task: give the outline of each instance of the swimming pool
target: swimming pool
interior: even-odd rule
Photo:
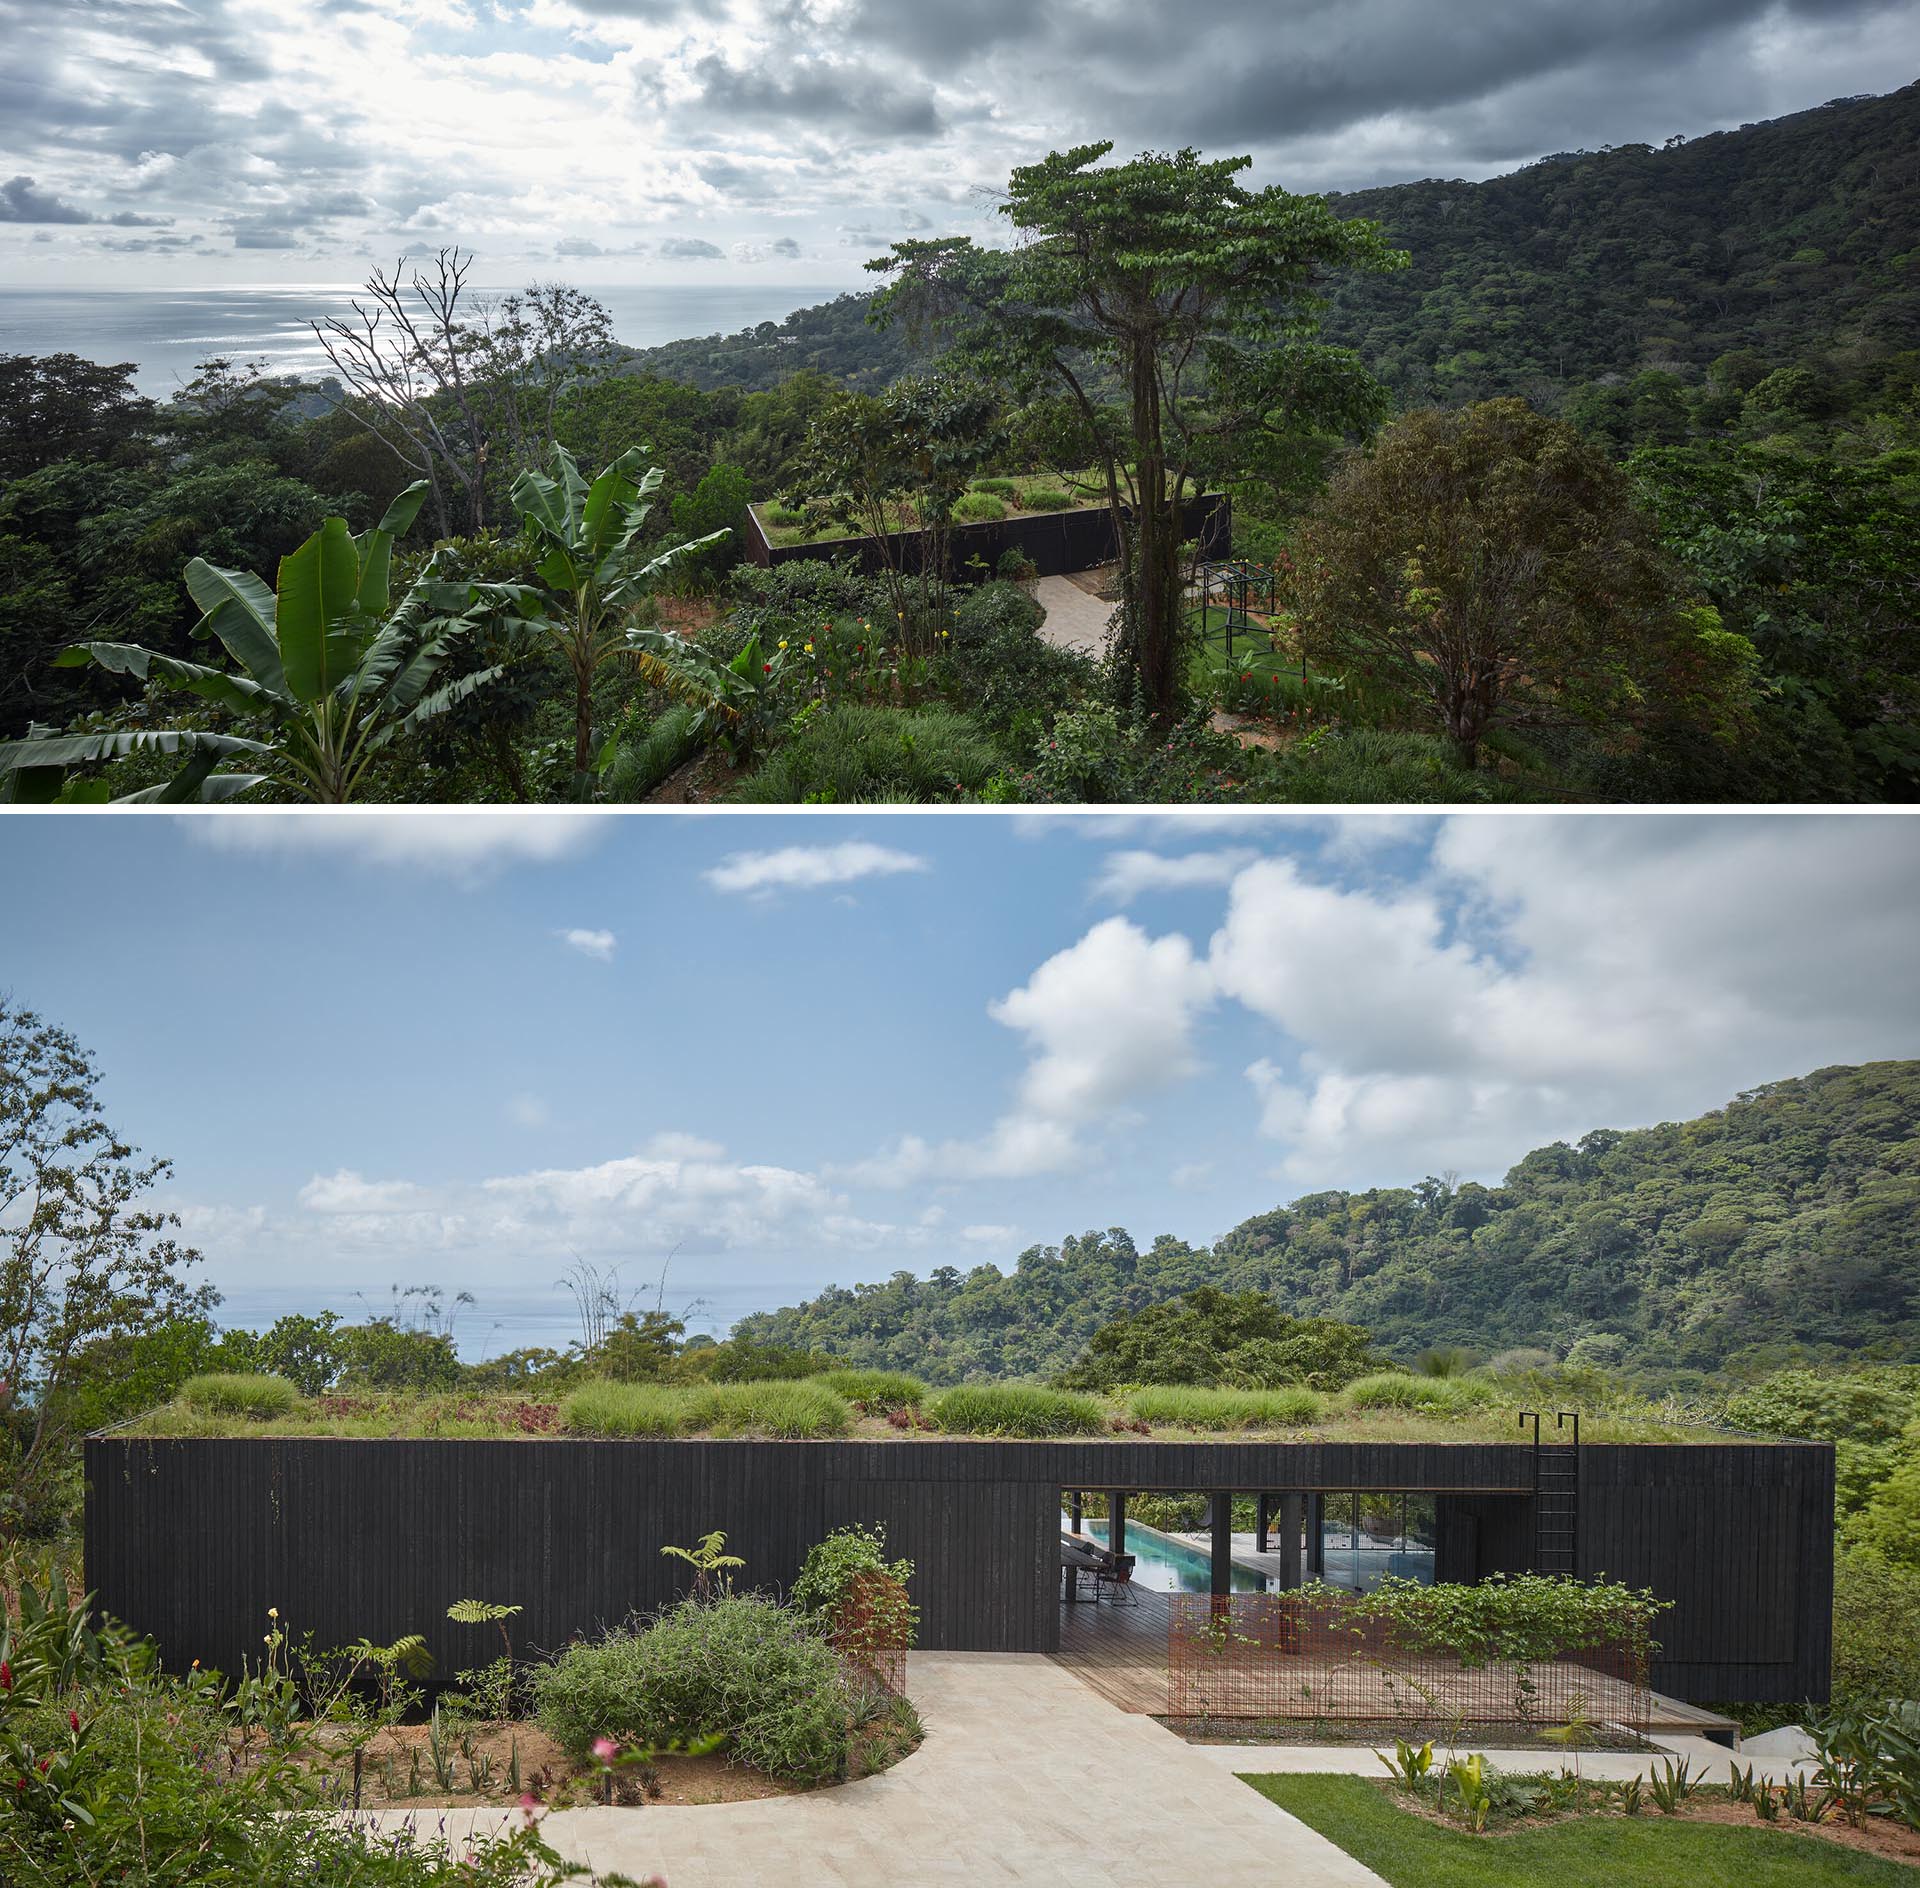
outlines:
[[[1134,1581],[1151,1590],[1172,1593],[1210,1591],[1211,1574],[1208,1555],[1134,1521],[1128,1521],[1124,1549],[1135,1557]],[[1233,1592],[1266,1592],[1267,1577],[1235,1566],[1231,1573]],[[1107,1523],[1103,1518],[1084,1521],[1081,1531],[1105,1544]],[[1071,1516],[1063,1512],[1060,1525],[1064,1533],[1072,1530]]]

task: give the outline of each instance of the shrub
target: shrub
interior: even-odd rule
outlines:
[[[179,1399],[194,1409],[210,1414],[267,1420],[292,1414],[301,1401],[295,1386],[283,1377],[263,1374],[213,1373],[188,1378],[180,1387]]]
[[[1032,580],[1038,575],[1037,566],[1019,545],[1011,545],[1002,551],[995,565],[995,576],[1002,581],[1022,583]]]
[[[758,508],[760,517],[766,525],[776,528],[786,528],[801,525],[806,521],[806,514],[803,510],[780,503],[770,501],[761,504]]]
[[[988,493],[976,490],[964,495],[953,505],[951,516],[956,523],[986,522],[1004,519],[1007,507],[1000,498]]]
[[[636,1436],[676,1436],[686,1433],[691,1425],[691,1398],[686,1390],[659,1385],[619,1383],[601,1380],[584,1384],[566,1397],[562,1405],[562,1423],[570,1432],[609,1437]]]
[[[1474,1378],[1441,1378],[1418,1376],[1397,1372],[1385,1372],[1355,1380],[1343,1392],[1350,1408],[1366,1410],[1403,1410],[1447,1414],[1461,1414],[1495,1400],[1498,1394],[1492,1385]]]
[[[1013,497],[1019,490],[1018,482],[1011,478],[995,476],[976,478],[970,482],[972,491],[987,493],[1003,499]]]
[[[783,1439],[832,1437],[846,1434],[851,1426],[851,1410],[836,1394],[816,1382],[771,1380],[691,1386],[598,1381],[585,1384],[568,1396],[562,1406],[563,1423],[570,1432],[614,1437],[677,1436],[703,1431],[724,1435],[763,1435]]]
[[[534,1680],[539,1722],[573,1757],[585,1758],[598,1738],[654,1750],[717,1734],[726,1738],[735,1757],[783,1780],[812,1785],[846,1775],[857,1717],[855,1698],[833,1651],[796,1613],[760,1595],[733,1595],[704,1603],[686,1602],[639,1629],[569,1648]]]
[[[789,1595],[797,1611],[817,1620],[830,1618],[856,1577],[865,1574],[879,1575],[903,1588],[912,1580],[913,1566],[909,1559],[887,1560],[884,1528],[853,1525],[836,1529],[810,1549]],[[910,1616],[904,1623],[909,1643],[914,1622]]]
[[[1835,1704],[1869,1704],[1891,1699],[1920,1699],[1920,1636],[1914,1632],[1914,1621],[1920,1618],[1920,1569],[1894,1563],[1870,1548],[1843,1547],[1835,1558],[1832,1688]]]
[[[1208,1429],[1297,1426],[1319,1421],[1325,1412],[1325,1400],[1312,1389],[1300,1386],[1266,1390],[1242,1390],[1178,1386],[1149,1388],[1135,1392],[1128,1401],[1131,1414],[1138,1420]]]
[[[1074,495],[1062,487],[1051,485],[1034,485],[1026,488],[1023,494],[1023,507],[1031,511],[1061,510],[1071,508],[1075,505]]]
[[[618,746],[601,782],[605,799],[615,802],[634,802],[645,798],[701,745],[693,730],[697,712],[689,706],[676,703],[633,739]]]
[[[764,1435],[782,1439],[826,1438],[846,1435],[851,1427],[853,1415],[847,1403],[827,1387],[810,1380],[765,1380],[713,1385],[699,1393],[695,1424],[719,1434]]]
[[[978,793],[999,769],[999,756],[974,724],[964,716],[943,710],[914,711],[842,703],[817,713],[736,790],[735,800],[754,803],[856,802],[886,798],[926,802],[954,800]]]
[[[952,1433],[1021,1438],[1103,1433],[1108,1422],[1103,1407],[1091,1397],[1018,1384],[964,1385],[939,1394],[930,1412],[938,1428]]]
[[[920,1380],[904,1373],[875,1369],[843,1369],[820,1373],[816,1380],[863,1412],[871,1413],[904,1407],[919,1408],[927,1393],[926,1387]]]

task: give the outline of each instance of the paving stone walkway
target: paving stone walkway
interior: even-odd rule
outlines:
[[[884,1775],[809,1795],[701,1807],[593,1808],[552,1813],[543,1824],[547,1839],[566,1857],[604,1871],[664,1875],[671,1888],[900,1888],[1123,1881],[1133,1888],[1384,1888],[1379,1877],[1237,1779],[1228,1767],[1145,1718],[1120,1712],[1048,1657],[1029,1655],[929,1653],[911,1656],[908,1689],[930,1733],[923,1748]],[[498,1812],[421,1811],[415,1817],[423,1831],[444,1821],[451,1836],[501,1826]],[[396,1812],[378,1812],[371,1820],[397,1822]]]
[[[1094,596],[1064,576],[1041,577],[1034,586],[1034,595],[1048,613],[1038,632],[1042,641],[1101,660],[1106,655],[1110,634],[1110,621],[1115,606]]]

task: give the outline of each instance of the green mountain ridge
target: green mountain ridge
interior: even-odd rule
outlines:
[[[1556,154],[1485,182],[1431,179],[1332,195],[1337,214],[1377,219],[1412,262],[1404,273],[1330,282],[1324,339],[1356,348],[1404,404],[1457,403],[1513,392],[1544,399],[1554,385],[1663,366],[1701,371],[1725,351],[1752,347],[1784,363],[1821,348],[1897,351],[1920,347],[1920,82],[1885,95],[1842,99],[1797,114],[1685,140]],[[853,292],[734,335],[707,335],[634,352],[630,368],[707,388],[767,389],[807,368],[871,391],[925,360],[899,331],[867,327],[868,296]]]
[[[1204,1285],[1268,1293],[1290,1315],[1334,1317],[1366,1325],[1381,1348],[1404,1359],[1433,1344],[1464,1345],[1484,1354],[1535,1346],[1561,1357],[1583,1339],[1581,1356],[1654,1372],[1760,1370],[1795,1361],[1906,1360],[1920,1356],[1920,1060],[1821,1069],[1757,1088],[1694,1120],[1625,1131],[1604,1129],[1528,1152],[1497,1187],[1426,1179],[1411,1187],[1312,1193],[1233,1228],[1208,1249],[1163,1234],[1144,1252],[1118,1227],[1028,1249],[1008,1274],[991,1264],[826,1291],[805,1304],[740,1320],[737,1332],[758,1341],[831,1352],[857,1365],[909,1369],[934,1381],[1053,1373],[1066,1367],[1101,1323]]]

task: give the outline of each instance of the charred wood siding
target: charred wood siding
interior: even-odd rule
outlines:
[[[1113,560],[1118,554],[1109,510],[1104,505],[1062,512],[1010,513],[1005,519],[953,526],[949,533],[949,567],[955,582],[971,581],[976,573],[968,569],[968,560],[978,555],[992,574],[1002,553],[1011,548],[1020,548],[1042,576],[1082,571]],[[864,573],[877,575],[885,566],[872,538],[846,537],[774,546],[768,542],[756,517],[750,514],[741,549],[749,562],[765,568],[795,561],[855,557]],[[1199,540],[1206,556],[1226,556],[1231,542],[1230,500],[1223,494],[1203,494],[1183,502],[1181,538]],[[902,569],[918,570],[920,532],[889,534],[890,552]]]
[[[323,1645],[423,1631],[445,1677],[492,1656],[484,1633],[447,1622],[446,1607],[464,1596],[522,1605],[515,1644],[549,1652],[577,1635],[668,1603],[683,1587],[684,1569],[659,1551],[723,1527],[752,1584],[787,1585],[811,1544],[843,1522],[883,1523],[892,1549],[912,1557],[927,1648],[1041,1652],[1058,1647],[1056,1507],[1061,1490],[1403,1489],[1441,1492],[1442,1577],[1469,1578],[1524,1564],[1530,1459],[1521,1445],[1376,1443],[544,1441],[104,1438],[87,1442],[87,1573],[104,1610],[157,1639],[167,1660],[234,1670],[257,1651],[269,1608]],[[1664,1626],[1655,1686],[1699,1699],[1824,1697],[1830,1646],[1834,1457],[1824,1445],[1587,1447],[1579,1567],[1651,1586],[1678,1603]]]

